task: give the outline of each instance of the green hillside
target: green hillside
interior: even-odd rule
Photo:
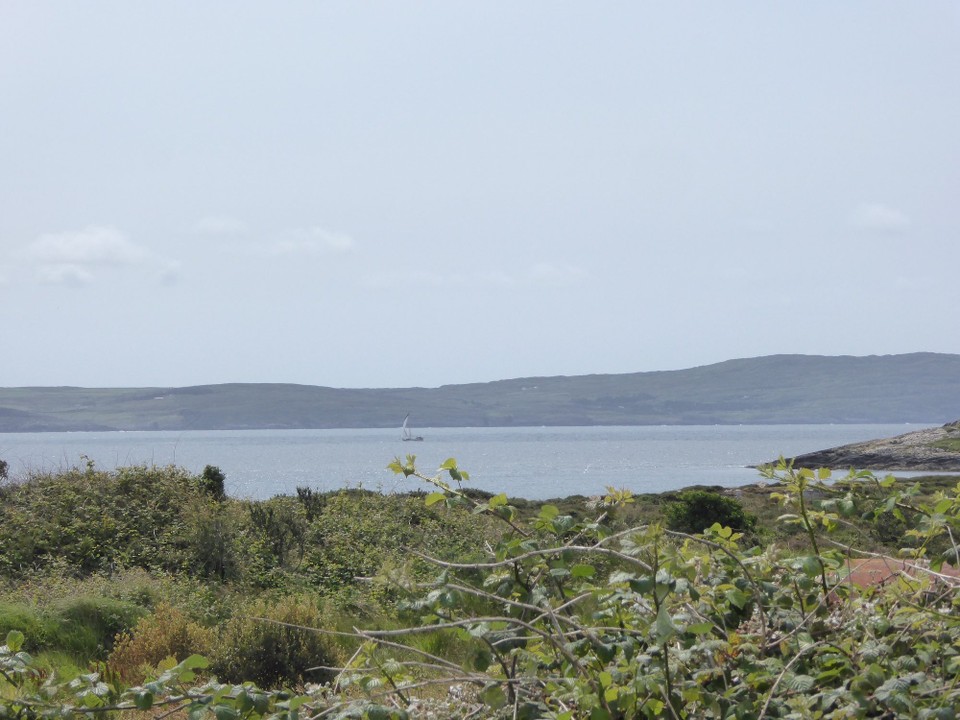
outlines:
[[[85,388],[63,387],[0,388],[0,432],[87,430],[141,430],[393,427],[410,411],[417,427],[470,426],[836,423],[948,422],[960,416],[960,355],[927,353],[867,357],[782,355],[728,361],[685,370],[626,374],[526,378],[431,388],[379,389],[345,389],[287,384],[225,384],[178,388]]]

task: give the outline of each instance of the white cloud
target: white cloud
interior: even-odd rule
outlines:
[[[333,232],[320,227],[313,227],[290,230],[283,233],[274,240],[260,246],[260,250],[267,255],[276,256],[316,256],[336,254],[345,254],[351,252],[355,246],[355,241],[349,235]]]
[[[140,263],[149,259],[150,253],[143,248],[132,243],[116,228],[101,226],[89,226],[81,231],[67,232],[41,235],[27,247],[26,255],[29,259],[44,265],[72,264],[85,265],[126,265]]]
[[[79,286],[89,284],[94,281],[94,276],[88,269],[81,265],[65,263],[61,264],[49,264],[41,265],[37,270],[37,277],[41,282],[49,284],[58,284]]]
[[[852,226],[867,230],[885,233],[897,233],[906,230],[911,224],[910,218],[900,210],[878,203],[864,203],[857,207],[850,216],[849,221]]]
[[[43,283],[81,285],[89,284],[95,280],[97,270],[102,268],[138,266],[156,270],[158,279],[169,284],[174,277],[179,266],[176,262],[159,256],[148,249],[132,242],[118,229],[110,226],[89,226],[81,230],[41,235],[28,245],[21,256],[36,268],[36,277]]]
[[[211,215],[201,218],[193,227],[193,231],[197,233],[211,235],[238,235],[247,233],[249,229],[246,223],[234,217],[226,216]]]

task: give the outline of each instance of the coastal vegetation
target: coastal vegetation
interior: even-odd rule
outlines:
[[[451,458],[435,473],[422,471],[410,455],[391,464],[393,471],[421,482],[424,492],[388,495],[353,489],[318,494],[308,488],[260,502],[224,495],[222,472],[211,466],[196,476],[179,468],[140,466],[108,471],[86,466],[10,479],[0,486],[0,683],[0,717],[86,717],[118,710],[224,718],[293,717],[343,718],[498,717],[608,720],[638,717],[953,717],[960,702],[960,594],[951,568],[957,567],[960,514],[957,478],[931,477],[904,482],[860,472],[841,477],[785,465],[764,469],[766,482],[732,491],[707,487],[644,497],[612,488],[602,497],[530,502],[470,490],[468,473]],[[879,585],[862,588],[845,581],[852,557],[905,557],[910,571],[890,572]]]

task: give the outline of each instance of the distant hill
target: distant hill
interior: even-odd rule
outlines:
[[[224,384],[177,388],[129,388],[97,389],[66,387],[0,388],[0,433],[78,430],[155,430],[396,427],[408,411],[416,427],[469,426],[846,423],[942,423],[960,418],[960,355],[925,353],[866,357],[783,355],[733,360],[684,370],[608,375],[539,377],[427,388],[383,389],[345,389],[287,384]]]

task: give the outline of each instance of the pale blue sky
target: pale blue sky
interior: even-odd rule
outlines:
[[[788,352],[861,355],[927,351],[960,353],[960,5],[954,2],[662,3],[616,2],[56,2],[0,0],[0,322],[6,338],[0,385],[182,385],[222,382],[294,382],[345,387],[435,385],[512,377],[678,369],[740,357]]]

